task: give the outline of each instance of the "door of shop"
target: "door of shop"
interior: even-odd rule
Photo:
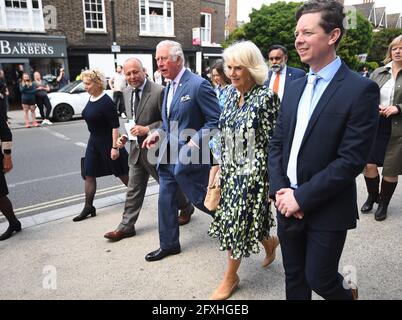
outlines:
[[[11,110],[21,109],[21,97],[19,87],[20,81],[22,77],[23,72],[29,72],[29,59],[0,59],[0,69],[3,69],[8,90],[9,90],[9,96],[8,98],[10,111]]]

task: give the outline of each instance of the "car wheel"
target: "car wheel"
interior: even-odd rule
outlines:
[[[74,110],[73,109],[70,105],[66,104],[63,103],[58,105],[54,108],[53,115],[54,120],[58,122],[68,121],[71,120],[74,114]]]

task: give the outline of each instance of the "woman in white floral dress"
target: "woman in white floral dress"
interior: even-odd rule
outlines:
[[[251,41],[237,43],[223,51],[227,73],[232,81],[224,108],[220,118],[221,140],[221,165],[220,172],[222,189],[221,200],[208,232],[210,236],[218,238],[220,242],[220,250],[228,250],[228,264],[223,280],[210,298],[214,300],[228,299],[240,282],[237,273],[242,258],[259,252],[259,242],[263,244],[266,255],[262,266],[267,266],[275,259],[275,251],[279,242],[277,236],[269,236],[270,228],[275,225],[268,201],[268,174],[267,169],[268,151],[268,143],[273,132],[279,106],[279,100],[275,94],[263,85],[268,73],[267,67],[260,51]]]

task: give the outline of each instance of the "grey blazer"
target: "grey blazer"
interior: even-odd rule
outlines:
[[[136,124],[149,127],[152,130],[160,127],[162,122],[161,112],[162,108],[164,87],[151,81],[147,80],[143,90],[140,102],[135,119]],[[138,160],[142,143],[146,136],[142,137],[138,137],[138,144],[134,143],[130,143],[129,161],[129,165],[135,165]],[[123,91],[123,95],[128,118],[132,119],[133,117],[131,108],[132,102],[131,100],[133,88],[131,86],[127,86]]]

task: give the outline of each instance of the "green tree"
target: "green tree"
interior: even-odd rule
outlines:
[[[348,24],[348,27],[344,36],[339,46],[338,50],[338,54],[345,62],[351,69],[357,70],[360,65],[358,57],[359,54],[367,54],[373,42],[373,38],[372,25],[364,16],[357,12],[356,18],[353,22]]]
[[[379,32],[375,32],[373,38],[373,42],[374,44],[369,51],[368,60],[376,62],[380,65],[383,65],[382,61],[383,61],[386,55],[388,48],[389,44],[391,43],[393,39],[402,34],[402,29],[389,28],[391,29],[383,29]]]
[[[260,10],[253,9],[250,15],[250,22],[243,25],[234,32],[225,44],[225,47],[235,41],[246,39],[253,41],[261,50],[265,57],[269,47],[274,44],[280,44],[286,47],[289,51],[289,65],[306,69],[306,66],[302,64],[294,46],[294,32],[296,27],[295,14],[297,10],[302,4],[302,2],[293,2],[287,3],[283,1],[279,1],[268,6],[263,4]],[[348,29],[346,34],[340,44],[338,53],[345,62],[352,68],[357,68],[360,63],[356,55],[363,53],[367,53],[372,43],[372,27],[368,20],[357,12],[356,20],[352,20],[352,28]]]
[[[253,41],[260,49],[264,56],[267,56],[268,49],[271,45],[280,44],[286,47],[289,51],[289,64],[298,67],[302,67],[300,60],[294,46],[294,33],[296,24],[295,17],[296,10],[302,3],[291,2],[287,3],[281,0],[280,2],[276,2],[268,6],[263,4],[260,10],[253,9],[250,15],[250,22],[243,25],[231,35],[225,44],[226,46],[236,41],[245,39]]]
[[[242,25],[234,30],[229,36],[227,40],[223,43],[223,47],[225,48],[227,47],[234,42],[246,39],[245,30],[244,32],[245,26],[245,24]]]

